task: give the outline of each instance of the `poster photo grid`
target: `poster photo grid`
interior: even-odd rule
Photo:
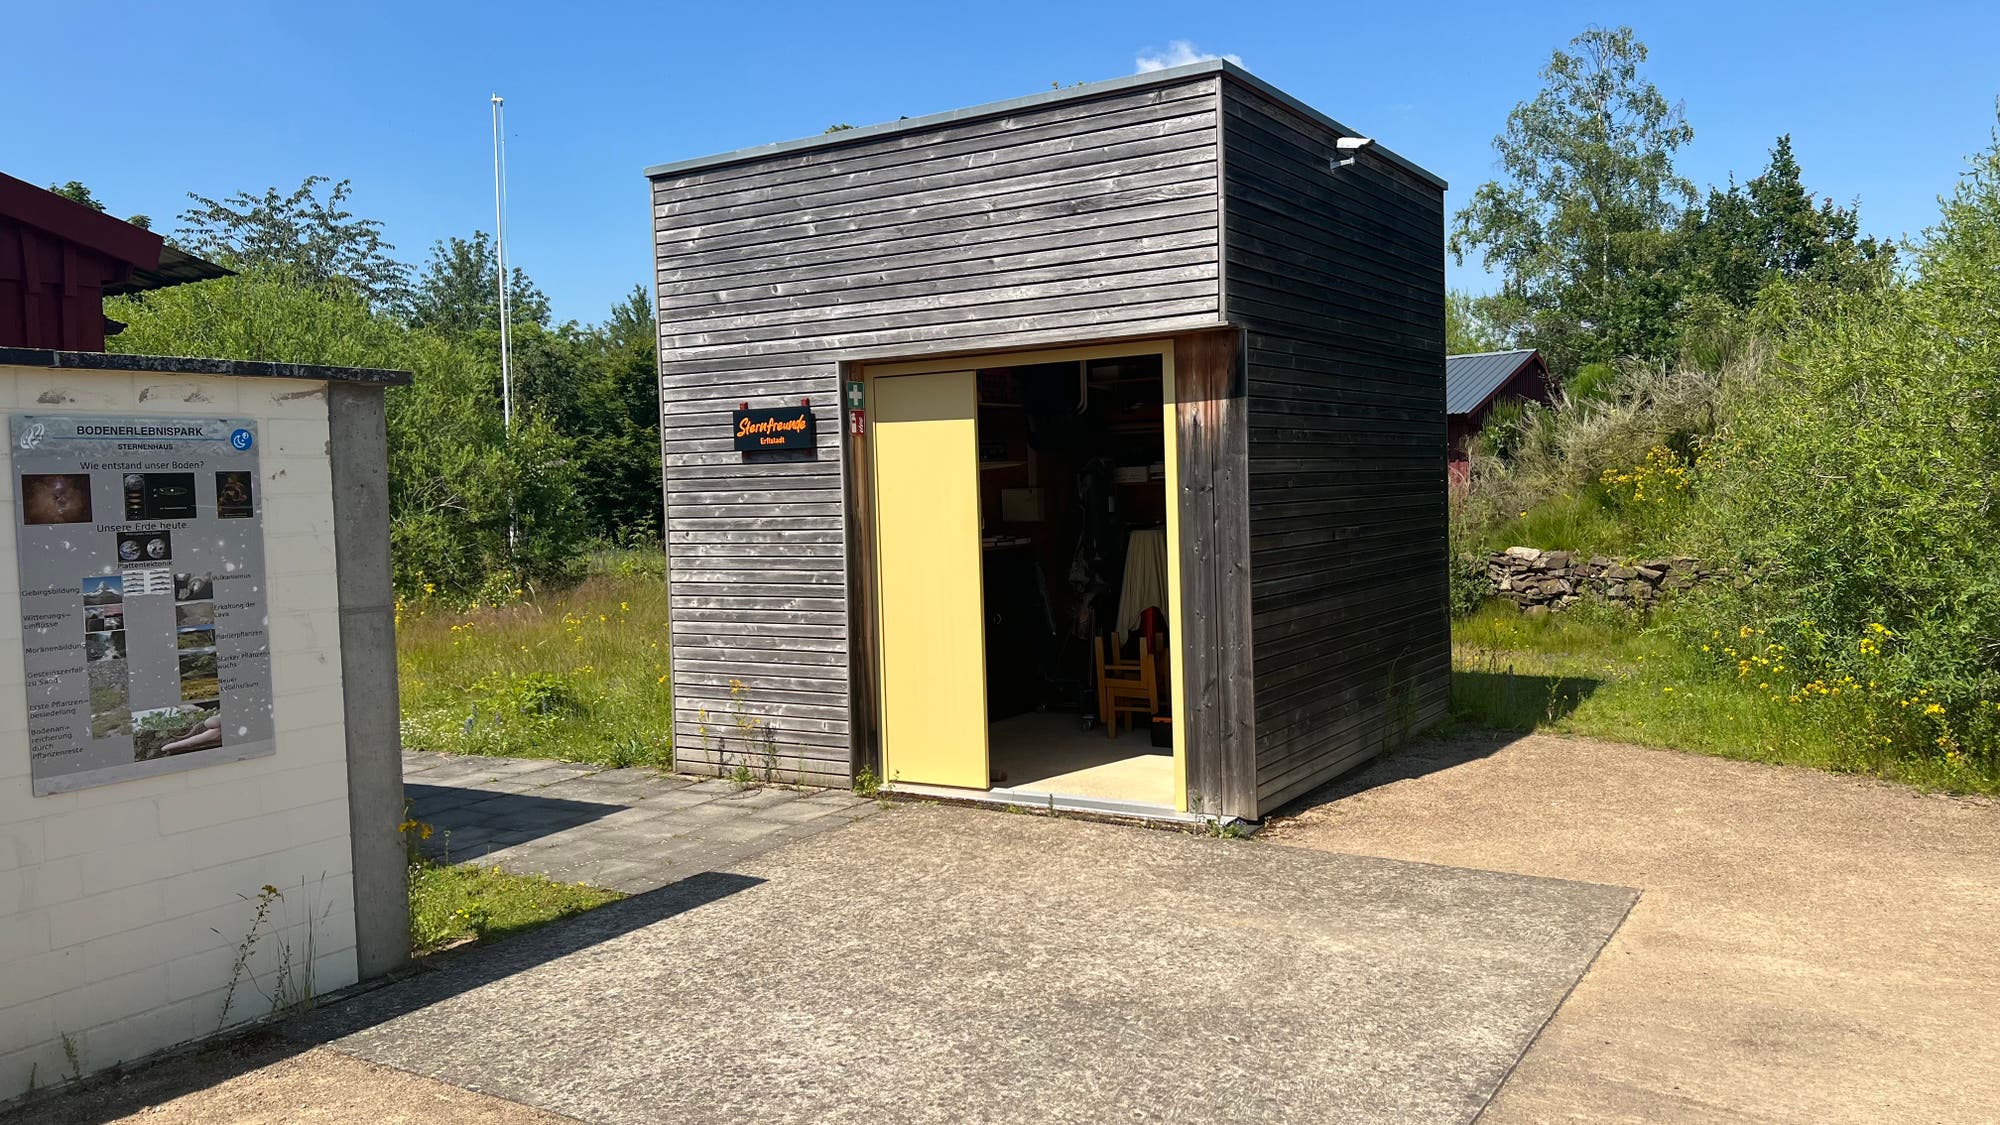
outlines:
[[[270,694],[255,420],[188,416],[123,417],[26,413],[8,418],[16,503],[16,561],[20,576],[27,708],[34,716],[27,745],[32,791],[38,796],[276,752]]]

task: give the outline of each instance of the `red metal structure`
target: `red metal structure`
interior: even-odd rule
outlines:
[[[0,346],[103,352],[108,328],[101,305],[104,297],[226,275],[231,272],[165,245],[161,236],[5,174],[0,174]]]

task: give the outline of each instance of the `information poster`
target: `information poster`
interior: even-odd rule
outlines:
[[[36,796],[272,753],[274,742],[256,426],[251,420],[14,415],[10,428],[32,786]]]

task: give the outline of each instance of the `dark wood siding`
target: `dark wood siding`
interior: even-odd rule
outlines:
[[[1257,817],[1253,680],[1251,662],[1247,417],[1240,333],[1228,330],[1181,337],[1176,343],[1175,367],[1179,484],[1179,539],[1182,635],[1176,648],[1182,661],[1185,714],[1178,719],[1185,755],[1190,811],[1252,819]]]
[[[1249,529],[1258,806],[1263,814],[1401,740],[1445,714],[1449,685],[1445,486],[1443,204],[1441,189],[1376,157],[1333,171],[1335,132],[1232,82],[1224,88],[1225,296],[1229,319],[1246,330],[1249,431]]]
[[[1066,339],[1163,334],[1218,322],[1217,77],[1207,76],[854,142],[657,177],[653,184],[660,319],[662,411],[677,760],[689,769],[762,768],[761,738],[740,736],[739,718],[770,724],[782,778],[841,784],[850,776],[849,619],[843,513],[839,363],[851,360],[1048,344]],[[730,411],[739,403],[774,405],[810,397],[819,414],[818,450],[779,460],[747,459],[729,443]]]

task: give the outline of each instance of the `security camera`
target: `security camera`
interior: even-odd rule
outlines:
[[[1373,138],[1359,137],[1343,137],[1337,139],[1335,143],[1336,150],[1340,155],[1329,162],[1329,170],[1336,170],[1354,164],[1359,154],[1375,145]]]
[[[1336,172],[1354,162],[1354,158],[1361,155],[1364,148],[1374,147],[1374,138],[1370,136],[1343,136],[1334,143],[1334,151],[1341,155],[1325,163],[1327,172]]]

